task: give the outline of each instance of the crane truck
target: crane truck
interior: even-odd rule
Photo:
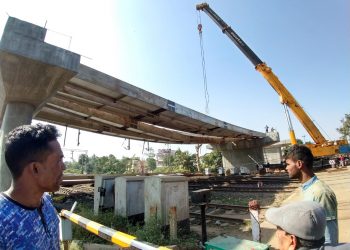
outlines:
[[[294,114],[306,130],[315,143],[306,144],[310,149],[315,157],[325,157],[340,153],[339,149],[342,147],[349,147],[347,140],[327,141],[313,122],[293,96],[287,89],[273,72],[271,68],[256,55],[229,25],[228,25],[211,9],[207,3],[202,3],[195,6],[197,10],[205,12],[233,42],[250,61],[258,72],[260,72],[272,87],[278,94],[280,98],[280,102],[282,103],[288,123],[290,140],[292,144],[296,144],[297,142],[291,121],[288,109],[291,109]]]

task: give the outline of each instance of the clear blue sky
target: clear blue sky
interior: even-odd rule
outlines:
[[[163,97],[205,114],[205,103],[197,22],[197,12],[194,7],[199,1],[180,0],[182,1],[143,1],[139,0],[111,1],[37,1],[0,0],[0,6],[2,21],[6,16],[5,12],[12,16],[44,26],[46,20],[48,29],[71,35],[70,49],[88,58],[83,58],[82,63]],[[345,113],[350,113],[350,1],[342,0],[296,0],[292,1],[282,0],[258,1],[254,0],[208,1],[213,10],[227,23],[231,26],[259,57],[268,64],[287,88],[321,128],[321,132],[329,139],[336,139],[340,136],[336,131]],[[209,97],[209,115],[232,124],[262,132],[266,124],[277,129],[282,139],[288,139],[287,123],[278,96],[261,75],[255,71],[254,67],[203,11],[201,15]],[[291,115],[297,138],[311,140],[307,133],[295,118]],[[51,42],[67,49],[69,42],[69,37],[52,33]]]

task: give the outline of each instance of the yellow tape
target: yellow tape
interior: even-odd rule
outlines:
[[[104,225],[102,225],[93,221],[91,221],[86,224],[86,229],[92,232],[97,235],[98,235],[99,229],[99,228]]]
[[[170,248],[164,247],[160,246],[162,247],[160,247],[157,249],[164,250],[172,250]]]
[[[122,247],[129,247],[131,244],[132,240],[136,239],[136,237],[118,231],[112,235],[112,242]]]
[[[81,216],[75,214],[71,214],[70,216],[69,214],[69,219],[75,223],[78,224],[78,223],[81,217],[82,218]]]

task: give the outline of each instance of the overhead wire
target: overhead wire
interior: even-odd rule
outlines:
[[[306,111],[304,107],[303,107],[305,112],[310,118],[326,136],[328,139],[328,140],[332,140],[332,139],[329,135],[317,121],[318,120],[316,120]]]

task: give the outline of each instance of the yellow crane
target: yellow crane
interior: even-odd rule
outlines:
[[[311,150],[315,157],[320,157],[338,154],[340,146],[348,145],[347,140],[327,141],[313,122],[293,96],[287,89],[273,72],[271,68],[259,58],[238,35],[232,28],[228,25],[211,9],[207,3],[197,4],[196,9],[204,12],[217,24],[224,34],[228,36],[241,51],[253,64],[258,72],[259,71],[272,87],[278,94],[280,98],[280,101],[284,107],[285,112],[289,128],[290,139],[292,144],[296,144],[297,142],[287,107],[289,107],[311,137],[315,143],[313,144],[306,144]]]

